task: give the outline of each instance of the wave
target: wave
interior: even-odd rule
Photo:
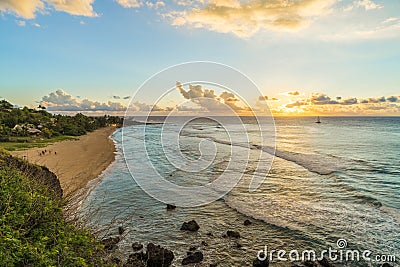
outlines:
[[[247,144],[230,142],[225,140],[221,140],[216,138],[202,135],[190,135],[191,137],[195,137],[210,140],[220,144],[237,146],[252,149],[257,149],[285,160],[290,161],[308,170],[308,171],[322,175],[328,175],[340,170],[342,170],[345,166],[345,162],[341,159],[333,156],[325,155],[312,154],[308,154],[279,150],[269,146],[264,146],[252,144]]]

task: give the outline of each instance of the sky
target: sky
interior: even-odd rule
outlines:
[[[152,108],[161,113],[175,109],[182,112],[199,111],[217,112],[218,107],[224,105],[241,113],[264,109],[266,103],[275,115],[400,115],[400,5],[400,1],[384,0],[199,0],[192,1],[180,0],[166,1],[120,0],[0,0],[0,96],[17,105],[34,107],[42,103],[49,111],[88,112],[123,112],[128,106],[138,112],[144,112]],[[170,66],[191,61],[212,61],[231,66],[249,77],[259,87],[260,95],[246,95],[247,88],[236,88],[235,92],[198,84],[186,84],[186,77],[179,77],[173,93],[160,103],[154,103],[153,98],[164,94],[164,88],[149,89],[141,100],[132,98],[143,83],[154,74]],[[211,98],[214,102],[198,100],[203,97]]]

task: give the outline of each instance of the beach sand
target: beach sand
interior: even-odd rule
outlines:
[[[86,186],[88,182],[96,178],[114,161],[115,155],[115,147],[113,141],[108,137],[115,131],[115,127],[106,127],[87,134],[83,136],[78,137],[78,140],[71,140],[55,143],[43,148],[35,148],[27,150],[10,152],[12,155],[27,159],[29,162],[48,167],[52,172],[56,174],[60,181],[64,197],[69,198]]]

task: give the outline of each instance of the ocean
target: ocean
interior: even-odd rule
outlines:
[[[196,172],[179,170],[164,154],[165,150],[161,145],[168,147],[168,136],[176,133],[165,131],[161,140],[162,124],[131,125],[118,130],[112,136],[117,148],[116,160],[98,179],[96,185],[81,205],[81,210],[90,226],[101,236],[117,234],[118,226],[123,225],[126,231],[119,245],[119,253],[125,257],[132,253],[131,244],[135,242],[147,243],[152,242],[173,250],[175,254],[174,266],[178,266],[191,246],[197,246],[204,254],[204,260],[199,266],[207,266],[211,263],[217,263],[221,266],[250,266],[258,251],[267,247],[271,250],[299,250],[312,249],[320,251],[330,248],[337,248],[337,240],[344,239],[347,243],[346,249],[369,250],[375,255],[395,255],[398,261],[400,253],[400,117],[321,117],[322,123],[318,125],[313,117],[275,117],[276,137],[276,149],[271,168],[268,161],[258,169],[260,151],[271,152],[272,146],[261,143],[252,134],[258,130],[255,119],[244,117],[242,121],[250,136],[249,143],[235,142],[243,134],[243,127],[231,126],[229,135],[224,128],[230,123],[228,119],[223,119],[225,125],[219,125],[213,121],[205,119],[192,121],[183,128],[180,134],[179,145],[180,151],[185,158],[194,160],[202,156],[211,161],[203,170]],[[208,204],[195,207],[179,207],[167,212],[166,205],[145,193],[132,177],[126,163],[135,164],[133,176],[146,178],[150,171],[144,162],[150,161],[156,171],[169,181],[181,186],[197,186],[207,184],[223,173],[229,161],[233,145],[245,155],[249,155],[246,168],[240,181],[228,194]],[[179,230],[182,223],[195,219],[201,228],[197,233],[189,233]],[[257,190],[249,193],[249,184],[257,168],[257,175],[266,178]],[[223,237],[227,230],[239,231],[241,236],[238,240]],[[344,266],[376,266],[367,262],[340,263]],[[291,266],[286,262],[275,260],[271,266]],[[146,140],[146,156],[138,148]],[[199,150],[199,144],[206,140],[214,145],[204,145]],[[242,223],[248,218],[253,224],[246,226]],[[141,136],[146,126],[146,137]]]

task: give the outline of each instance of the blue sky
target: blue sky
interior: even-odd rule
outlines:
[[[0,96],[16,104],[33,106],[45,96],[59,89],[77,100],[86,98],[99,102],[117,101],[126,106],[128,100],[116,99],[112,96],[131,96],[148,77],[168,66],[184,62],[199,60],[214,61],[233,66],[249,76],[259,87],[263,94],[281,99],[280,103],[270,105],[278,107],[298,101],[312,101],[310,94],[323,94],[333,99],[337,97],[363,99],[394,96],[400,95],[400,7],[400,1],[357,0],[353,1],[325,0],[302,0],[297,2],[280,0],[262,1],[258,0],[240,1],[233,0],[191,1],[144,1],[124,0],[84,1],[71,0],[68,5],[59,0],[0,0],[0,33],[2,37],[0,44]],[[297,97],[287,95],[287,91],[300,91]],[[396,112],[393,105],[398,101],[392,101],[390,112]]]

